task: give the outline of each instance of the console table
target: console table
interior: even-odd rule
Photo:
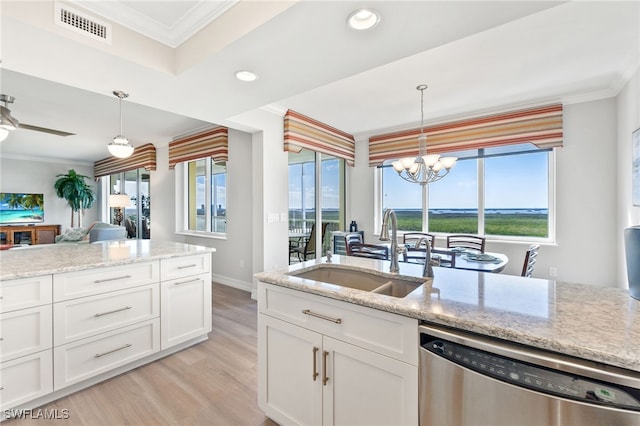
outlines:
[[[51,244],[55,242],[55,237],[60,234],[61,225],[5,225],[0,227],[0,244],[14,245],[23,244],[35,245],[36,244]]]

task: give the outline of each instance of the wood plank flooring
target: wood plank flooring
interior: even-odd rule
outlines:
[[[250,298],[249,293],[219,284],[213,284],[213,330],[207,341],[58,400],[41,408],[51,410],[68,410],[69,418],[53,420],[39,419],[15,419],[1,423],[7,426],[88,425],[93,426],[136,425],[204,425],[249,426],[253,425],[276,426],[257,406],[257,323],[256,302]]]

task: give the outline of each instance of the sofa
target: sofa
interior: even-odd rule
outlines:
[[[55,243],[91,243],[99,241],[115,240],[126,239],[126,231],[125,227],[120,226],[98,221],[85,228],[68,228],[63,234],[56,236]]]

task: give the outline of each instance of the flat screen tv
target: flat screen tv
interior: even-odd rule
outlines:
[[[44,222],[44,198],[43,194],[18,193],[0,193],[0,224],[21,224],[40,223]]]

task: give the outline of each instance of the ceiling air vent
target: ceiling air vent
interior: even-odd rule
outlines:
[[[98,40],[111,44],[111,25],[100,21],[84,13],[64,5],[56,3],[55,8],[55,22],[59,25]]]

